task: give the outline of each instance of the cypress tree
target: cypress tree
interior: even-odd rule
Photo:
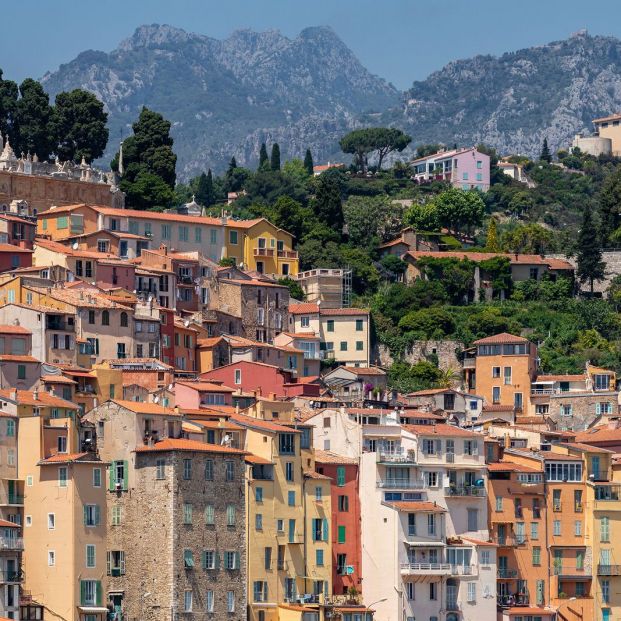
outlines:
[[[313,176],[314,170],[314,165],[312,156],[310,148],[308,148],[305,155],[304,162],[304,166],[309,176]]]
[[[261,145],[259,157],[259,170],[266,169],[264,168],[269,167],[269,160],[266,145],[267,144],[263,143]]]
[[[589,282],[590,286],[591,297],[593,294],[595,280],[599,281],[603,279],[605,275],[605,264],[602,260],[602,256],[597,228],[594,223],[590,206],[587,204],[584,208],[582,225],[578,235],[577,270],[577,276],[581,283]]]
[[[212,171],[209,169],[207,174],[203,173],[200,175],[197,186],[196,197],[197,202],[205,207],[209,207],[215,203],[213,185]]]
[[[489,222],[487,232],[485,250],[488,252],[500,252],[500,247],[498,241],[497,227],[497,223],[496,218],[492,217]]]
[[[540,158],[540,160],[550,163],[552,159],[552,157],[548,145],[547,136],[543,141],[541,153]]]
[[[272,147],[270,163],[272,171],[279,171],[281,167],[280,154],[280,149],[278,143],[274,143]]]
[[[236,158],[233,156],[230,161],[229,166],[229,171],[233,170],[233,169],[237,168],[237,165]]]

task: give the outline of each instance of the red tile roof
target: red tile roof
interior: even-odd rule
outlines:
[[[505,332],[480,339],[474,342],[474,345],[487,344],[504,344],[521,343],[525,343],[530,342],[526,338],[519,336],[513,335]]]
[[[1,519],[0,520],[0,527],[9,528],[21,528],[21,525],[17,524],[13,522]],[[9,620],[7,619],[7,621],[11,621]]]
[[[274,433],[282,432],[291,433],[302,433],[299,431],[286,426],[269,421],[235,413],[231,415],[231,419],[245,427],[253,427]]]
[[[28,249],[16,246],[10,244],[0,243],[0,252],[20,253],[24,254],[33,253],[33,251]]]
[[[60,463],[105,463],[86,452],[69,454],[60,453],[39,461],[37,465],[46,465]],[[90,459],[85,459],[86,457],[90,457]]]
[[[28,355],[14,355],[4,354],[0,356],[0,362],[9,362],[30,363],[40,363],[40,361],[32,356]]]
[[[542,471],[535,468],[533,468],[517,463],[502,461],[498,462],[494,462],[487,465],[489,472],[518,472],[535,473],[539,473]]]
[[[40,379],[45,383],[49,383],[76,384],[75,381],[62,375],[42,375]]]
[[[0,325],[0,334],[24,334],[22,335],[32,334],[32,331],[18,325]]]
[[[402,425],[406,430],[416,434],[424,436],[431,435],[440,435],[450,437],[459,437],[474,438],[481,437],[482,434],[475,433],[459,427],[442,423],[441,424],[429,425]]]
[[[292,314],[311,314],[319,312],[319,306],[314,303],[300,303],[298,304],[293,304],[289,305],[289,312]]]
[[[79,406],[72,402],[55,396],[45,391],[41,390],[37,391],[37,399],[34,398],[34,391],[17,390],[17,396],[16,403],[19,405],[44,406],[57,407],[76,410]],[[13,389],[2,389],[0,392],[0,397],[9,401],[13,401],[12,393]]]
[[[315,460],[317,463],[328,464],[351,465],[357,465],[357,461],[356,459],[340,455],[334,452],[315,449]]]
[[[320,312],[321,316],[354,316],[369,315],[369,310],[362,308],[355,308],[351,307],[349,308],[322,308]]]
[[[534,381],[534,383],[544,382],[548,381],[552,382],[561,381],[583,381],[587,378],[585,374],[575,374],[555,375],[551,374],[549,375],[538,375]]]
[[[176,412],[176,410],[172,408],[166,408],[154,403],[148,403],[114,399],[109,401],[136,413],[143,414],[174,416],[180,416],[180,413]]]
[[[433,502],[427,501],[396,501],[388,504],[396,509],[400,511],[408,512],[443,513],[447,510]]]
[[[363,367],[347,366],[343,366],[344,369],[357,375],[368,376],[385,376],[386,372],[378,367]]]
[[[264,458],[253,454],[248,454],[245,458],[246,462],[253,465],[272,465],[275,463],[272,461]]]
[[[577,442],[589,444],[592,442],[621,442],[621,428],[615,429],[608,428],[607,426],[598,426],[576,434],[575,438]]]
[[[331,480],[330,477],[326,476],[315,471],[310,470],[306,470],[303,475],[307,478],[319,480]]]
[[[140,446],[135,449],[136,453],[151,452],[184,451],[196,452],[219,453],[238,455],[246,455],[246,451],[220,445],[206,443],[194,440],[184,439],[176,439],[166,438],[150,446]]]

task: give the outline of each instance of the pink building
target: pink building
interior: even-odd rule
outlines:
[[[135,289],[135,265],[127,262],[122,263],[117,260],[97,259],[96,272],[96,285],[105,289],[112,288],[119,288],[131,291]]]
[[[307,380],[315,378],[303,378],[300,382],[293,371],[285,370],[275,366],[262,363],[246,361],[239,361],[201,374],[200,379],[208,382],[219,381],[225,385],[240,390],[244,393],[249,393],[255,391],[264,396],[273,394],[277,397],[308,396],[319,396],[320,385]]]
[[[440,152],[414,160],[410,164],[414,171],[414,179],[420,183],[427,183],[435,180],[448,182],[454,187],[465,190],[477,189],[484,192],[490,188],[490,157],[473,147]]]
[[[207,408],[224,405],[231,406],[233,389],[226,386],[219,382],[203,381],[177,381],[175,384],[175,404],[183,409],[192,409],[197,410],[203,407]]]

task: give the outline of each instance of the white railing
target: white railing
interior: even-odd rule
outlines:
[[[11,550],[23,550],[24,547],[23,542],[23,538],[19,537],[0,537],[0,549]]]
[[[442,572],[451,573],[453,567],[449,564],[443,563],[401,563],[401,571],[406,572],[413,573]]]
[[[381,488],[392,489],[424,489],[425,485],[424,481],[420,481],[405,479],[399,479],[387,478],[389,479],[377,480],[377,487]]]

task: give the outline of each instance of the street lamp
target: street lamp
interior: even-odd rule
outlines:
[[[373,605],[387,601],[388,598],[382,598],[382,599],[375,601],[367,606],[368,610],[369,608],[370,610]]]

